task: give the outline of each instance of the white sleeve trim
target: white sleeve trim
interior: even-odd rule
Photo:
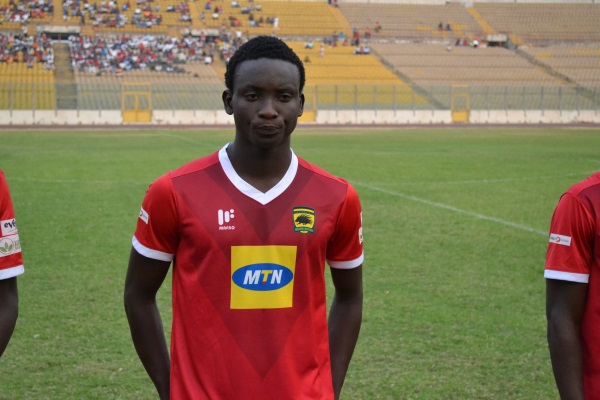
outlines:
[[[364,251],[359,257],[353,260],[347,261],[339,261],[327,260],[327,262],[331,268],[340,269],[352,269],[362,265],[362,264],[364,260]]]
[[[24,273],[24,266],[22,265],[18,265],[20,266],[17,266],[1,270],[0,271],[0,280],[8,279],[11,278],[15,277]]]
[[[167,253],[152,249],[149,248],[143,245],[137,240],[135,235],[132,240],[132,244],[135,250],[140,254],[146,257],[153,259],[163,261],[170,262],[174,259],[174,254]]]
[[[545,279],[551,279],[568,281],[582,283],[589,283],[589,274],[574,273],[561,271],[551,270],[545,270],[544,275]]]

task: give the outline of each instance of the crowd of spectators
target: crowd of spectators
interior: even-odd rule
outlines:
[[[200,62],[208,65],[213,63],[215,56],[227,63],[232,54],[248,39],[239,30],[235,31],[226,26],[222,26],[217,36],[207,36],[203,33],[199,36],[188,35],[181,38],[151,35],[123,35],[119,37],[90,36],[69,36],[70,55],[73,69],[82,73],[98,75],[108,74],[121,75],[133,70],[160,71],[170,73],[185,73],[183,66],[189,62]]]
[[[48,15],[52,15],[54,11],[54,8],[52,0],[9,0],[8,4],[0,5],[0,16],[3,18],[0,21],[12,22],[16,22],[24,24],[30,20],[43,19]]]
[[[54,69],[54,54],[51,42],[47,36],[43,34],[35,36],[31,36],[24,34],[15,35],[4,34],[0,33],[0,62],[11,64],[14,63],[26,63],[28,67],[32,68],[35,63],[43,63],[43,69]]]
[[[161,5],[150,0],[132,0],[124,0],[120,4],[118,0],[98,1],[91,2],[90,0],[63,0],[63,20],[69,20],[73,17],[77,18],[83,26],[88,20],[95,27],[103,27],[122,28],[130,24],[140,28],[149,28],[162,24],[163,18],[161,12],[172,13],[178,13],[180,22],[191,22],[192,20],[189,4],[185,1],[180,1],[167,6],[165,10],[161,10]]]
[[[117,38],[78,36],[69,37],[71,59],[73,68],[79,72],[97,75],[108,74],[121,75],[132,70],[163,71],[169,73],[181,73],[185,72],[183,65],[189,62],[201,62],[207,64],[211,64],[215,55],[219,50],[218,41],[213,38],[188,36],[182,38],[168,37],[160,37],[149,35],[138,37],[125,35]]]

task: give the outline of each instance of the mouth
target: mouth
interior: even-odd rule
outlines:
[[[278,133],[281,131],[281,127],[274,125],[262,125],[254,127],[254,131],[260,134],[265,135],[273,135]]]

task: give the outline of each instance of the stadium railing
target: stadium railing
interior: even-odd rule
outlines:
[[[562,122],[564,115],[584,116],[587,122],[600,123],[600,86],[579,87],[571,86],[451,86],[369,85],[365,84],[343,85],[309,85],[305,89],[307,121],[319,122],[344,123],[337,116],[344,114],[362,115],[361,120],[373,123],[399,123],[398,113],[425,113],[421,123],[432,123],[431,115],[438,113],[445,116],[442,122],[453,122],[447,117],[459,109],[469,114],[467,122],[525,122],[531,119],[540,122]],[[33,116],[32,124],[38,123],[35,116],[44,115],[44,120],[51,124],[71,123],[64,115],[87,115],[93,123],[120,122],[113,119],[97,118],[98,113],[112,116],[121,115],[125,108],[124,99],[127,88],[118,84],[77,84],[71,99],[50,98],[59,93],[69,93],[60,87],[62,83],[1,83],[0,88],[0,113],[4,124],[18,124]],[[218,114],[224,110],[220,96],[225,87],[221,84],[178,84],[149,84],[144,92],[136,91],[133,95],[145,97],[154,116],[147,123],[156,122],[178,124],[182,123],[178,115],[187,115],[186,121],[199,124],[223,121],[218,119],[205,121],[194,117],[199,113]],[[77,123],[85,124],[86,119],[79,119]],[[506,115],[516,115],[513,121]],[[415,117],[415,123],[419,123],[419,118]],[[62,119],[55,119],[60,114]],[[15,120],[14,115],[21,116]]]

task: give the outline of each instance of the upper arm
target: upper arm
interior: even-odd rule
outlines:
[[[546,313],[548,321],[554,321],[558,320],[565,321],[570,321],[579,324],[582,318],[586,303],[588,284],[554,279],[546,279]]]
[[[359,267],[348,269],[344,269],[330,268],[332,280],[335,290],[335,295],[338,300],[342,301],[347,300],[362,301],[362,265],[358,266]]]
[[[15,277],[6,279],[0,280],[0,306],[5,307],[15,307],[18,305],[18,301],[17,278]],[[0,314],[6,311],[4,310],[0,310]]]
[[[164,280],[168,272],[170,262],[153,259],[144,256],[140,254],[133,248],[131,250],[128,268],[125,285],[125,296],[126,300],[135,298],[142,299],[153,299]]]

